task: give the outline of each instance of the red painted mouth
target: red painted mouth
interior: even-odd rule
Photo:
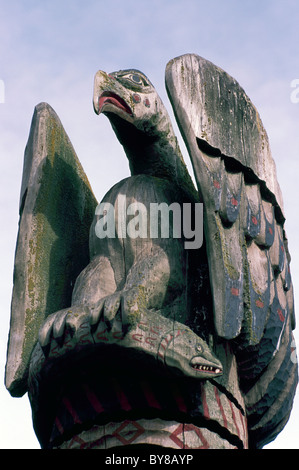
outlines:
[[[103,92],[99,99],[99,109],[98,113],[100,114],[104,105],[109,103],[115,106],[128,114],[132,116],[133,115],[132,111],[125,101],[122,98],[115,94],[111,92]]]

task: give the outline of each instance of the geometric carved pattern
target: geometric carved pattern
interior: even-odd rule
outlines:
[[[179,448],[184,449],[190,449],[190,448],[186,442],[184,442],[186,433],[193,433],[199,442],[198,443],[199,445],[195,448],[202,449],[208,449],[209,445],[207,441],[203,436],[203,432],[198,428],[195,426],[191,424],[180,424],[176,430],[170,435],[170,439],[171,439],[177,444]]]
[[[113,442],[114,446],[149,443],[171,448],[199,449],[214,448],[248,448],[247,417],[244,408],[244,402],[239,391],[231,388],[222,377],[208,380],[188,380],[168,375],[154,375],[137,371],[108,370],[93,372],[95,364],[91,363],[88,369],[78,374],[71,373],[59,390],[55,406],[49,407],[47,391],[44,399],[40,403],[40,415],[44,417],[39,429],[43,432],[43,448],[57,448],[65,445],[104,448]],[[227,370],[234,371],[234,357],[229,348],[222,349],[222,362]],[[234,384],[238,378],[230,371],[230,378]]]
[[[233,397],[229,398],[226,394],[221,392],[217,386],[209,381],[204,381],[194,390],[178,382],[172,383],[169,379],[165,382],[155,383],[145,380],[131,384],[118,378],[111,381],[106,380],[106,390],[101,384],[98,389],[91,383],[82,385],[75,390],[71,387],[62,398],[54,420],[50,442],[50,447],[59,447],[74,431],[76,438],[71,439],[71,446],[94,446],[96,441],[99,448],[107,440],[107,435],[114,446],[150,442],[160,436],[156,444],[159,445],[164,424],[154,429],[144,428],[142,423],[147,421],[142,419],[146,410],[147,415],[151,417],[150,423],[175,423],[164,431],[168,436],[168,446],[173,448],[190,449],[207,449],[216,437],[215,422],[217,427],[217,433],[226,441],[225,448],[230,443],[239,447],[247,448],[247,426],[244,411]],[[97,435],[94,442],[87,443],[82,436],[86,436],[86,427],[84,423],[90,423],[90,428],[97,428]],[[109,424],[101,423],[102,416],[111,420]],[[131,404],[134,404],[134,419],[130,415],[132,408]],[[184,422],[192,416],[192,423]],[[165,433],[162,441],[165,447]],[[139,417],[135,411],[140,409]],[[228,435],[234,436],[231,440]]]
[[[127,420],[122,423],[111,423],[101,426],[94,425],[89,431],[84,431],[78,435],[60,445],[59,448],[64,449],[106,449],[133,444],[151,444],[160,445],[163,438],[163,446],[174,449],[189,449],[189,450],[213,448],[213,444],[217,444],[217,448],[230,449],[236,449],[236,446],[231,445],[228,441],[222,439],[215,433],[203,428],[199,428],[191,424],[179,423],[171,421],[163,421],[159,419],[153,420],[143,420],[133,421]]]
[[[113,436],[114,436],[124,445],[128,445],[135,441],[139,436],[145,432],[144,428],[141,426],[135,421],[130,421],[126,420],[113,432]]]

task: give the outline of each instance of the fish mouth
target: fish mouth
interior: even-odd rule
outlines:
[[[103,107],[108,104],[112,105],[128,114],[128,115],[133,116],[133,113],[131,109],[128,105],[121,97],[116,94],[112,92],[103,92],[99,98],[98,107],[98,113],[99,115],[102,111]]]
[[[198,357],[194,357],[190,362],[190,364],[191,368],[195,370],[195,371],[202,372],[213,375],[217,375],[222,373],[222,368],[216,365],[205,364],[202,362],[202,358]]]

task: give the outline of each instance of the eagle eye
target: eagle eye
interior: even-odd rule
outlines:
[[[143,83],[140,76],[136,74],[132,74],[130,77],[135,83],[139,84]]]
[[[128,73],[130,74],[123,75],[121,78],[129,81],[136,85],[141,86],[148,86],[148,84],[144,78],[140,75],[136,73]]]

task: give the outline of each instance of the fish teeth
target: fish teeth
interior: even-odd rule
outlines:
[[[198,365],[194,365],[196,366],[192,366],[197,370],[202,371],[213,372],[217,374],[221,372],[221,369],[210,366]]]

